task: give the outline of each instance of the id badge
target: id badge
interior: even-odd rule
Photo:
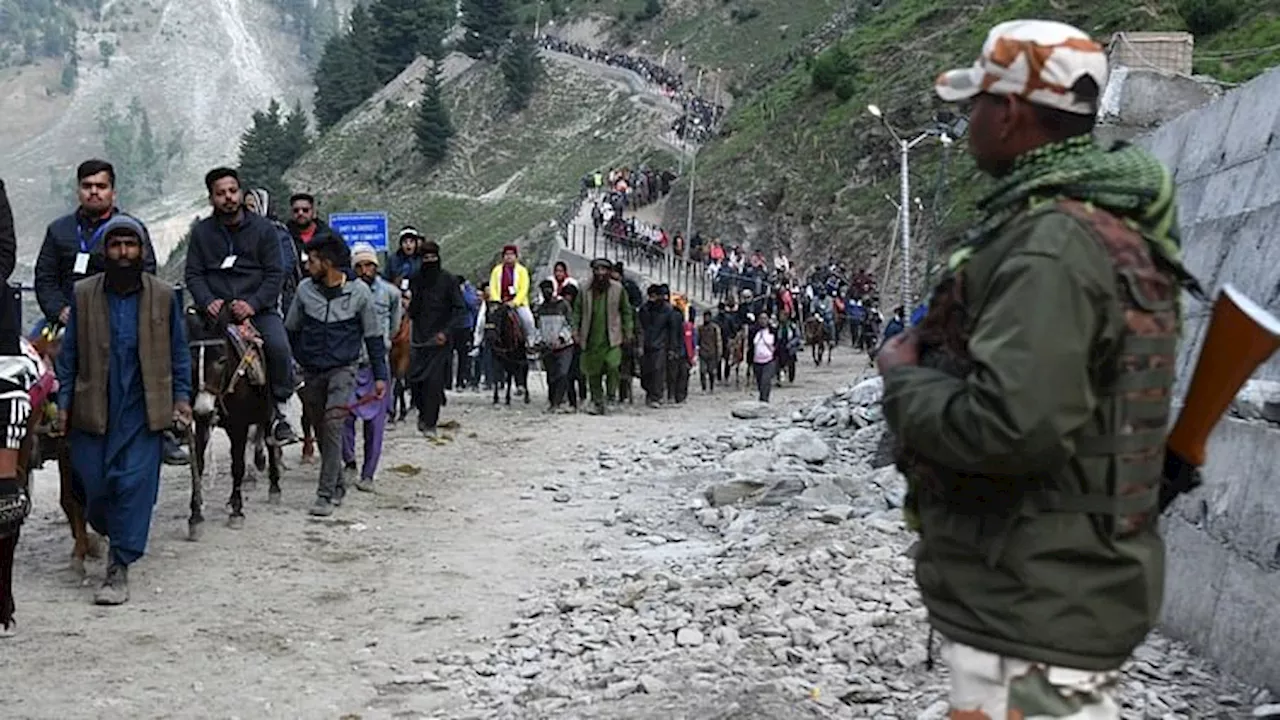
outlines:
[[[73,269],[73,274],[83,275],[88,273],[89,253],[85,252],[76,253]]]
[[[223,261],[219,269],[231,269],[235,264],[237,257],[236,255],[228,255]]]

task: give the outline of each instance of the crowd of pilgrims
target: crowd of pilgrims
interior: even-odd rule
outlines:
[[[671,129],[676,136],[683,141],[700,144],[705,142],[713,136],[717,124],[723,119],[725,112],[724,106],[703,97],[686,86],[682,74],[664,67],[658,63],[645,57],[600,49],[558,38],[544,33],[538,40],[542,48],[575,56],[587,60],[632,71],[683,108],[683,114],[672,122]]]
[[[399,231],[395,249],[384,257],[366,242],[350,244],[319,217],[317,198],[302,192],[289,197],[289,220],[281,222],[266,190],[241,188],[236,170],[216,167],[204,177],[213,214],[192,224],[181,288],[155,277],[156,257],[144,223],[115,206],[116,169],[99,159],[77,167],[79,208],[49,224],[35,267],[35,293],[42,316],[17,352],[0,356],[0,454],[12,460],[29,435],[52,441],[79,560],[88,552],[87,527],[110,540],[107,573],[93,601],[113,606],[128,601],[128,567],[144,555],[162,464],[188,465],[192,423],[216,422],[231,436],[237,419],[228,414],[226,399],[248,386],[261,408],[252,412],[265,444],[279,447],[301,441],[303,463],[319,459],[317,493],[309,512],[324,517],[342,505],[348,488],[373,492],[385,427],[416,407],[418,432],[433,437],[449,390],[491,389],[508,376],[513,353],[524,366],[541,361],[548,381],[548,412],[608,413],[610,407],[637,402],[630,387],[638,376],[647,407],[685,403],[695,367],[705,393],[727,379],[753,378],[760,400],[768,402],[773,386],[793,377],[803,342],[835,342],[847,320],[856,333],[880,335],[874,285],[864,271],[846,281],[838,264],[817,270],[801,284],[782,255],[771,272],[758,251],[743,263],[741,278],[715,309],[703,313],[663,284],[641,289],[622,263],[594,259],[591,278],[580,285],[562,262],[534,285],[515,245],[502,248],[501,259],[479,284],[444,270],[441,246],[409,225]],[[31,507],[24,485],[0,476],[0,620],[7,627],[13,609],[9,583],[18,528]],[[649,200],[668,189],[671,177],[647,171],[609,175],[629,179],[624,196],[646,186]],[[302,401],[301,438],[292,428],[288,404],[295,392]],[[708,263],[747,255],[735,247],[730,258],[716,241],[707,244]],[[238,476],[228,505],[232,520],[242,516]],[[208,343],[224,346],[219,362],[205,363]],[[902,330],[900,308],[883,335]],[[9,214],[0,184],[0,217]],[[813,338],[804,323],[826,330]],[[357,429],[365,442],[357,455]],[[233,475],[245,469],[233,459]]]

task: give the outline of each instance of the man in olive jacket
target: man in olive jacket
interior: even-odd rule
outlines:
[[[1159,618],[1164,569],[1157,506],[1177,339],[1179,282],[1189,280],[1179,260],[1172,180],[1161,163],[1136,147],[1101,148],[1091,138],[1098,101],[1109,71],[1103,49],[1074,27],[1046,21],[1015,21],[992,29],[977,65],[940,76],[936,90],[946,102],[971,102],[969,146],[980,168],[997,179],[997,188],[979,204],[985,217],[959,244],[920,324],[888,342],[877,358],[885,383],[884,412],[898,443],[898,465],[908,477],[908,519],[920,533],[915,572],[931,626],[944,637],[943,652],[950,669],[952,717],[1120,718],[1115,694],[1120,667]]]

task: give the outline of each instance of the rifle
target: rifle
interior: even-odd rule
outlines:
[[[1216,299],[1202,346],[1181,412],[1167,441],[1159,503],[1162,512],[1180,495],[1190,491],[1202,484],[1200,469],[1206,461],[1206,446],[1209,436],[1249,376],[1280,348],[1280,320],[1230,284],[1225,284]]]

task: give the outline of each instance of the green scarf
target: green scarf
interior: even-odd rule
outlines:
[[[1020,157],[1009,174],[1001,179],[998,187],[977,205],[985,214],[984,220],[967,234],[949,260],[950,269],[955,270],[1004,224],[1028,208],[1067,197],[1091,204],[1116,215],[1142,234],[1161,263],[1174,273],[1189,290],[1199,286],[1181,263],[1181,244],[1176,220],[1175,187],[1171,173],[1150,153],[1135,145],[1120,143],[1108,149],[1100,146],[1088,135],[1041,147]]]

